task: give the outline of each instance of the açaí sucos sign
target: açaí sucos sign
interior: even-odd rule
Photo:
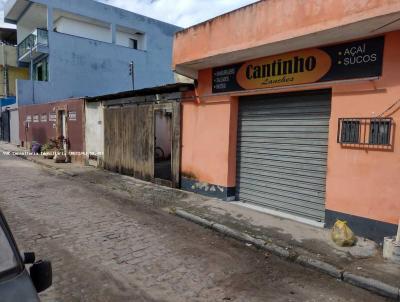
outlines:
[[[258,89],[314,83],[360,78],[376,77],[381,76],[382,72],[384,41],[384,36],[370,39],[325,47],[308,49],[275,56],[267,57],[227,66],[219,67],[213,69],[213,93]]]

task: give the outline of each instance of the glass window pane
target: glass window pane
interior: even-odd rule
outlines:
[[[369,142],[370,144],[379,145],[388,145],[390,141],[390,122],[388,121],[371,121],[370,128]]]
[[[342,120],[341,137],[341,142],[344,143],[359,143],[359,138],[360,122],[358,121],[348,121],[344,120],[343,122]]]
[[[35,64],[34,65],[34,80],[39,81],[48,81],[48,57],[45,58]]]

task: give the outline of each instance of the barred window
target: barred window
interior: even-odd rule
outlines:
[[[390,117],[374,117],[372,118],[339,118],[338,123],[337,142],[343,144],[362,146],[367,147],[369,146],[373,148],[378,147],[388,148],[392,146],[392,136],[391,134],[393,126],[393,119]]]
[[[370,124],[370,126],[369,143],[375,145],[388,145],[390,142],[390,128],[391,124],[390,121],[376,121],[372,120]]]
[[[344,143],[359,143],[360,141],[359,132],[360,134],[360,121],[354,120],[344,120],[342,121],[341,134],[341,142]]]

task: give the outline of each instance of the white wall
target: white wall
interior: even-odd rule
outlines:
[[[172,132],[172,128],[171,130],[172,125],[172,121],[171,117],[167,117],[164,113],[159,111],[155,111],[155,125],[156,147],[160,147],[163,149],[165,157],[169,157],[171,154],[172,136],[171,138]]]
[[[17,24],[17,42],[18,44],[22,42],[25,38],[33,32],[36,28],[32,27],[28,27],[21,25]]]
[[[116,44],[127,47],[131,47],[130,43],[130,39],[136,39],[138,42],[138,49],[140,50],[144,50],[146,49],[145,44],[145,40],[144,35],[138,35],[129,33],[122,31],[117,31],[116,42]]]
[[[11,143],[16,145],[20,145],[19,132],[19,116],[18,111],[17,109],[14,109],[10,110],[10,141]]]
[[[111,33],[110,29],[106,26],[104,27],[97,25],[64,17],[60,17],[54,24],[54,28],[56,28],[58,32],[68,34],[85,38],[92,39],[104,42],[111,42]]]
[[[17,48],[14,46],[12,46],[4,44],[0,44],[0,65],[4,66],[4,63],[9,66],[18,67],[17,62]],[[4,57],[3,55],[4,53]]]
[[[95,40],[111,43],[112,41],[110,25],[106,24],[103,26],[91,23],[73,19],[65,17],[61,17],[54,22],[54,26],[58,32]],[[145,49],[144,40],[144,35],[139,35],[133,34],[120,30],[118,30],[116,34],[116,44],[127,47],[131,47],[130,43],[130,39],[134,39],[138,40],[138,49]]]
[[[85,132],[86,148],[86,152],[101,153],[103,154],[104,150],[104,132],[103,128],[104,120],[103,113],[104,111],[101,102],[86,102],[85,115],[86,115]]]
[[[18,20],[17,27],[17,40],[18,44],[27,37],[31,33],[38,28],[47,28],[47,9],[45,6],[34,3],[22,17]]]

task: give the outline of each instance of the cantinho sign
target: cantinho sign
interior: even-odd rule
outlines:
[[[361,78],[377,77],[381,76],[382,72],[384,41],[384,36],[370,39],[320,48],[308,49],[275,56],[267,57],[223,67],[218,67],[213,69],[213,93],[217,93],[235,91],[279,87],[322,82]]]

